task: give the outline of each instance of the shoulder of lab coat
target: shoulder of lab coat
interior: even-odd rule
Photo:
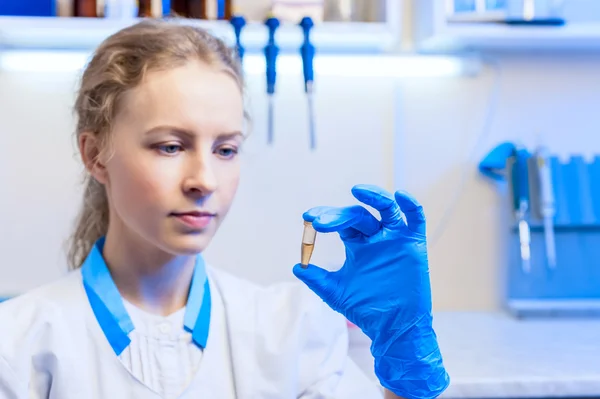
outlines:
[[[28,377],[32,367],[37,368],[42,367],[35,361],[43,361],[46,365],[51,364],[62,354],[47,350],[51,348],[66,348],[58,342],[68,342],[73,334],[86,334],[84,319],[86,303],[81,280],[81,274],[79,270],[71,272],[54,282],[44,285],[12,299],[0,303],[0,398],[29,398],[29,384]],[[67,356],[73,356],[71,351]]]
[[[380,386],[365,375],[349,356],[349,343],[346,319],[327,305],[301,282],[282,282],[263,287],[241,279],[221,270],[209,266],[209,276],[219,285],[233,330],[232,334],[247,335],[254,338],[231,340],[243,344],[246,349],[252,346],[261,366],[254,368],[256,374],[254,380],[273,381],[289,380],[281,386],[289,387],[289,392],[280,392],[279,397],[297,397],[303,399],[322,398],[367,399],[383,397]]]

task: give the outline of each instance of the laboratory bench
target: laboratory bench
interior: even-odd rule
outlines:
[[[434,314],[434,325],[447,369],[451,379],[451,385],[440,398],[497,399],[556,398],[600,398],[600,319],[518,319],[506,313],[468,312],[440,312]],[[374,378],[372,357],[369,352],[369,341],[358,329],[350,328],[350,347],[351,355],[360,368]]]

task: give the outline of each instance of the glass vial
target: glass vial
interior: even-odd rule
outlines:
[[[304,221],[304,230],[302,239],[301,252],[301,265],[306,268],[310,262],[311,257],[314,250],[314,246],[316,239],[316,232],[313,227],[311,222]]]

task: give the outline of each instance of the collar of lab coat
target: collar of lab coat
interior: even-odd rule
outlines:
[[[101,237],[94,245],[83,264],[81,269],[85,291],[95,316],[106,337],[118,357],[131,341],[128,335],[135,327],[125,308],[122,298],[111,276],[102,254],[105,237]],[[204,261],[201,255],[197,255],[196,262],[184,317],[184,324],[183,328],[192,333],[192,341],[202,349],[206,347],[210,323],[211,303],[211,294]]]

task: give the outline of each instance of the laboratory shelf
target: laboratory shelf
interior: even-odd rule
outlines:
[[[125,27],[137,23],[140,19],[117,20],[96,18],[36,17],[0,17],[0,49],[90,50],[96,47],[103,39]],[[326,22],[316,24],[311,33],[312,42],[320,53],[333,53],[370,54],[389,53],[394,51],[399,41],[398,25],[391,23],[351,23]],[[262,51],[268,39],[267,29],[262,23],[252,22],[247,24],[242,32],[241,41],[247,52]],[[297,52],[303,40],[302,29],[296,25],[283,23],[276,33],[276,40],[281,52]],[[213,21],[186,19],[180,19],[179,23],[205,28],[215,35],[224,39],[232,46],[235,42],[234,32],[228,21]]]
[[[591,18],[583,19],[567,19],[566,25],[558,26],[512,25],[499,22],[485,21],[474,21],[469,17],[454,17],[447,14],[445,0],[419,0],[415,5],[413,10],[414,24],[414,40],[415,50],[430,53],[443,53],[469,51],[501,51],[505,52],[512,51],[518,52],[527,51],[600,51],[600,20],[596,21]]]
[[[562,51],[573,50],[595,51],[600,50],[600,23],[577,24],[551,27],[517,26],[511,26],[503,24],[489,23],[449,23],[441,30],[426,38],[419,43],[419,50],[429,52],[468,51],[501,50],[506,51],[519,51],[542,50]]]

